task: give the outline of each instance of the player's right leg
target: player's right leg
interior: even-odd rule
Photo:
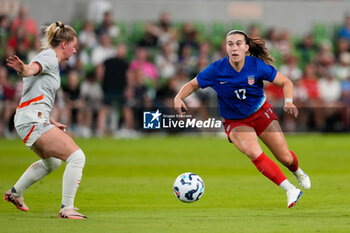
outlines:
[[[12,203],[19,209],[24,211],[28,211],[29,209],[25,204],[23,200],[23,194],[25,190],[35,183],[40,180],[53,171],[59,167],[61,163],[61,160],[54,158],[48,158],[46,159],[42,159],[33,163],[33,164],[29,166],[14,186],[4,194],[4,199],[8,202]]]
[[[85,156],[83,152],[75,143],[71,137],[56,127],[53,127],[39,138],[34,145],[34,150],[42,157],[53,157],[61,159],[67,163],[63,178],[62,202],[61,209],[59,213],[59,218],[63,218],[80,219],[87,217],[77,212],[77,208],[74,207],[74,203],[75,195],[80,184],[82,173],[85,163]]]
[[[23,174],[14,186],[4,194],[5,201],[13,203],[17,208],[23,211],[28,211],[29,209],[26,205],[23,200],[23,194],[25,190],[36,182],[40,180],[60,166],[61,160],[54,158],[48,158],[46,159],[42,159],[31,164]],[[53,127],[53,126],[47,123],[29,123],[15,127],[19,135],[23,140],[26,145],[30,148],[32,148],[32,146],[38,138],[40,138],[42,134]]]
[[[4,200],[7,202],[9,202],[13,203],[16,207],[18,209],[23,211],[27,211],[29,210],[28,206],[24,203],[23,196],[14,196],[14,191],[16,190],[12,191],[14,188],[11,189],[5,192],[4,196]]]

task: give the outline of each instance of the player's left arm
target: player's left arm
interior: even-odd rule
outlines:
[[[298,111],[297,107],[293,104],[293,84],[290,79],[285,76],[279,72],[277,72],[276,76],[273,82],[273,84],[274,84],[283,88],[283,91],[285,99],[284,111],[292,115],[296,118],[298,115]]]

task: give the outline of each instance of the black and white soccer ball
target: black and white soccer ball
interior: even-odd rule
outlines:
[[[189,172],[181,174],[177,177],[174,183],[173,188],[175,196],[181,201],[188,203],[194,202],[200,199],[202,196],[204,192],[204,183],[200,176],[190,172]]]

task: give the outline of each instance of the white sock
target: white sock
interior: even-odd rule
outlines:
[[[305,174],[300,167],[294,172],[292,172],[293,175],[298,176]]]
[[[279,186],[285,190],[287,193],[289,190],[296,189],[296,187],[291,183],[290,183],[288,179],[284,180],[283,182],[281,182]]]
[[[84,167],[85,163],[85,156],[82,150],[80,149],[71,154],[66,161],[67,163],[65,171],[63,177],[62,203],[62,207],[70,208],[74,207],[74,200],[76,192],[80,184],[81,179],[82,175],[82,171]]]
[[[31,165],[30,165],[17,182],[12,189],[14,196],[21,196],[26,189],[36,182],[40,180],[47,175],[56,169],[61,165],[61,160],[54,158],[46,158],[48,159],[43,159],[35,162]]]

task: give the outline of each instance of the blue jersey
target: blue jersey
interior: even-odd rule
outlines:
[[[255,112],[262,106],[266,99],[263,89],[263,81],[266,80],[272,83],[276,76],[277,70],[272,66],[268,65],[257,57],[245,56],[245,63],[241,71],[239,73],[230,65],[228,57],[226,57],[211,64],[196,76],[198,83],[201,88],[211,87],[216,91],[218,99],[220,115],[226,119],[242,119],[249,116]]]

